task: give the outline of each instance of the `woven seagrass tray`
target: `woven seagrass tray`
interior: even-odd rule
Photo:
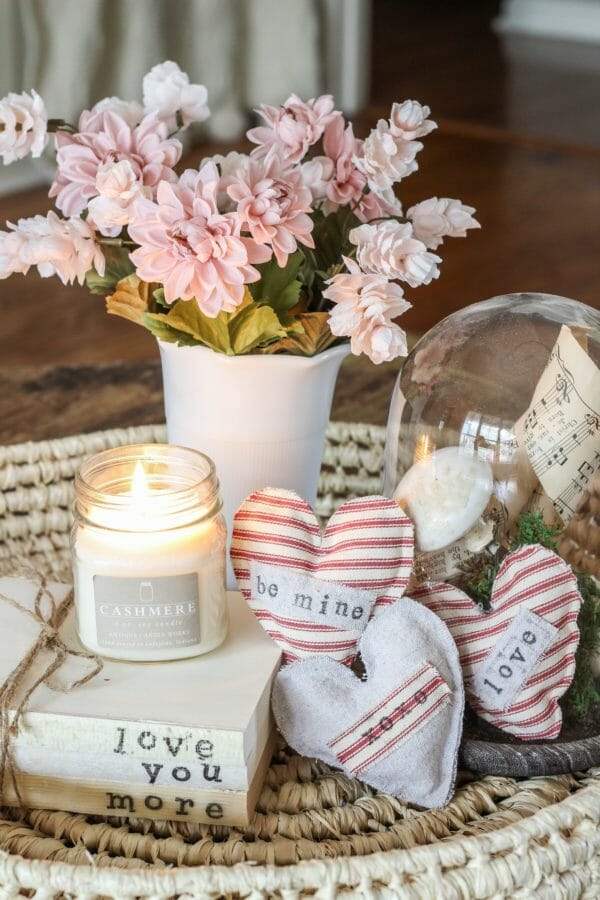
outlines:
[[[276,752],[251,825],[240,828],[87,816],[52,811],[0,809],[0,898],[34,897],[38,900],[166,900],[170,898],[278,898],[292,900],[302,897],[427,898],[594,898],[600,897],[600,770],[526,779],[461,773],[453,801],[441,811],[420,811],[325,766],[281,748]],[[68,548],[74,472],[85,455],[126,442],[164,440],[163,427],[144,427],[0,448],[0,567],[24,559],[41,571],[62,579],[70,577]],[[346,497],[380,491],[384,430],[377,427],[334,423],[329,428],[317,512],[326,517]],[[598,575],[597,539],[600,534],[600,483],[592,489],[582,516],[586,529],[578,521],[565,537],[564,554],[579,566]]]

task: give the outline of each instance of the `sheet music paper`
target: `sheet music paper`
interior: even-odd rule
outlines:
[[[591,479],[600,466],[600,371],[575,338],[570,328],[563,326],[535,391],[529,408],[515,425],[515,432],[520,445],[524,447],[532,467],[544,490],[564,523],[568,523],[577,509]]]

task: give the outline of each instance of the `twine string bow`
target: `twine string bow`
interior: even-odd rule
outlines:
[[[17,770],[13,755],[13,741],[18,734],[24,712],[33,694],[41,684],[45,684],[53,690],[67,692],[88,682],[102,670],[103,663],[96,655],[67,646],[60,636],[59,629],[73,603],[73,589],[59,605],[47,584],[46,578],[23,567],[9,571],[11,576],[23,576],[31,580],[33,574],[38,586],[32,610],[0,591],[0,602],[8,604],[34,620],[40,627],[40,633],[34,644],[0,686],[0,799],[4,796],[6,778],[8,777],[19,805],[23,805],[17,778]],[[90,667],[81,677],[70,681],[53,678],[68,657],[77,657],[90,662]],[[50,657],[42,672],[28,685],[15,706],[15,700],[27,678],[40,657],[50,651]]]

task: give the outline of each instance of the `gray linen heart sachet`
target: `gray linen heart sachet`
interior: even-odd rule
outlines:
[[[366,681],[362,681],[352,670],[324,656],[309,658],[282,668],[274,684],[272,706],[278,728],[291,746],[304,755],[316,757],[366,782],[373,787],[420,806],[437,807],[445,805],[453,795],[464,708],[463,686],[458,652],[450,633],[437,616],[416,602],[405,597],[378,614],[367,627],[359,643],[359,649],[366,672]]]

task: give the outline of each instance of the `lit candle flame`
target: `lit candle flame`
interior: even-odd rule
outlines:
[[[137,503],[146,499],[149,494],[146,474],[142,463],[139,459],[135,466],[131,484],[131,495]]]
[[[427,433],[423,433],[418,440],[414,455],[414,462],[417,463],[426,460],[430,458],[435,448],[431,439]]]

